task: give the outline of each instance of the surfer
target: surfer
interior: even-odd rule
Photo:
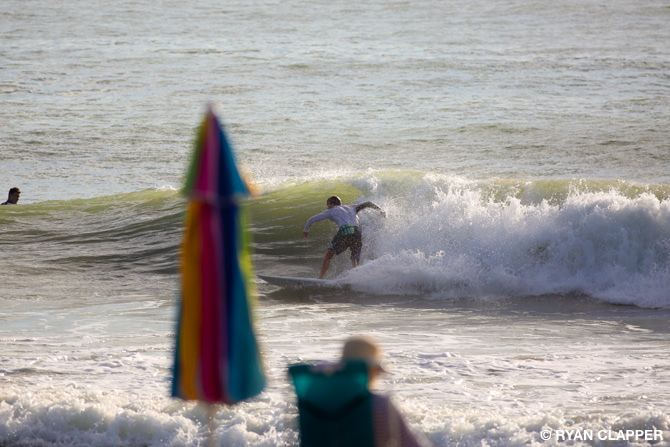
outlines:
[[[363,209],[368,208],[378,209],[384,218],[386,217],[386,212],[382,211],[378,206],[371,202],[365,202],[353,205],[342,205],[341,199],[336,196],[332,196],[327,199],[327,210],[310,218],[307,223],[303,231],[303,236],[307,239],[310,227],[316,222],[323,220],[328,219],[334,222],[338,225],[338,231],[328,246],[327,251],[324,257],[319,278],[323,279],[329,267],[330,262],[334,255],[338,255],[350,248],[352,265],[355,267],[360,264],[360,255],[362,247],[362,242],[357,213]]]
[[[17,204],[20,197],[21,192],[18,187],[14,187],[9,190],[8,196],[8,200],[5,202],[0,204],[1,205],[10,205]]]

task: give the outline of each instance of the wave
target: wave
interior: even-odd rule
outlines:
[[[6,230],[7,238],[2,244],[14,253],[10,266],[16,273],[38,275],[51,272],[63,271],[73,274],[84,272],[97,271],[102,275],[118,276],[130,271],[157,273],[175,273],[176,252],[183,220],[184,200],[173,190],[147,190],[133,193],[102,197],[64,201],[50,201],[27,205],[19,205],[6,210],[0,210],[0,223]]]
[[[47,445],[116,447],[121,446],[173,446],[204,445],[208,439],[206,405],[189,405],[169,400],[155,393],[143,401],[137,400],[137,395],[86,390],[82,386],[71,384],[67,388],[29,393],[8,384],[4,405],[0,407],[3,423],[0,427],[0,446],[43,446]],[[429,409],[425,403],[410,405],[405,401],[403,409],[417,432],[424,433],[433,445],[537,445],[542,434],[565,427],[569,429],[572,437],[585,433],[594,434],[594,439],[617,438],[620,431],[639,430],[660,437],[666,437],[670,426],[670,417],[662,411],[651,409],[614,417],[604,412],[578,408],[570,412],[574,423],[566,427],[566,415],[559,409],[550,409],[543,413],[534,413],[527,409],[475,408],[459,405],[434,405]],[[218,445],[271,446],[285,447],[298,445],[297,410],[288,403],[294,399],[281,394],[267,394],[265,399],[233,407],[225,407],[217,410],[213,435]],[[578,438],[569,445],[593,445]],[[427,411],[435,417],[424,417]]]
[[[419,295],[434,299],[524,297],[551,295],[583,295],[612,303],[670,309],[670,186],[610,180],[559,179],[549,180],[472,179],[410,171],[371,172],[324,179],[295,180],[264,187],[265,191],[249,201],[256,270],[273,274],[315,276],[326,246],[336,229],[332,223],[322,222],[313,227],[309,239],[303,239],[300,231],[308,218],[324,209],[327,196],[338,194],[346,204],[370,199],[389,212],[387,220],[368,210],[360,213],[364,244],[362,266],[351,270],[346,254],[335,259],[330,273],[341,276],[354,291],[380,295]],[[11,249],[16,256],[1,261],[6,272],[21,275],[86,272],[110,278],[146,274],[175,275],[186,200],[175,190],[147,190],[133,193],[84,200],[56,201],[0,209],[0,224],[5,230],[5,238],[0,244]]]
[[[344,259],[335,271],[356,290],[376,294],[418,294],[436,299],[472,297],[506,297],[556,295],[584,295],[612,303],[637,305],[643,307],[670,307],[670,188],[666,185],[647,185],[617,180],[519,180],[491,179],[476,181],[456,177],[412,172],[368,173],[339,180],[315,181],[287,186],[266,195],[255,203],[258,250],[261,254],[283,260],[288,270],[314,274],[324,249],[334,230],[333,225],[321,223],[312,242],[299,241],[300,230],[308,217],[322,210],[327,196],[339,193],[345,202],[372,200],[390,213],[388,219],[381,219],[374,213],[361,212],[364,243],[363,264],[352,271]]]

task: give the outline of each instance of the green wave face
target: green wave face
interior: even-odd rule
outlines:
[[[259,195],[248,200],[256,272],[289,276],[316,276],[325,250],[337,228],[327,220],[313,226],[306,240],[301,233],[308,218],[324,210],[327,197],[338,194],[345,204],[371,200],[389,213],[386,220],[368,209],[359,213],[364,242],[363,265],[352,271],[347,255],[335,257],[330,272],[371,293],[427,294],[439,296],[524,295],[579,293],[615,302],[670,307],[666,292],[670,274],[670,185],[647,185],[615,180],[586,180],[574,179],[534,180],[490,179],[479,180],[410,171],[389,171],[311,180],[298,180],[264,188]],[[60,283],[76,275],[102,280],[127,281],[134,287],[142,287],[148,275],[175,275],[187,201],[178,191],[145,190],[132,193],[83,200],[55,201],[0,208],[0,224],[5,232],[0,247],[11,255],[2,258],[0,267],[11,277]]]

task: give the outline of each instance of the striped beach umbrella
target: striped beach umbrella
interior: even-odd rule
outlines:
[[[249,186],[243,179],[236,166],[231,147],[215,114],[210,107],[199,131],[184,190],[189,201],[181,250],[180,267],[182,283],[174,366],[172,395],[187,400],[197,400],[210,404],[221,403],[230,405],[259,394],[266,384],[252,321],[252,305],[256,297],[248,237],[244,199],[250,193]]]

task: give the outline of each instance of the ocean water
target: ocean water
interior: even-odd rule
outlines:
[[[344,290],[282,290],[258,280],[256,326],[270,385],[262,394],[237,406],[218,409],[214,437],[221,446],[298,446],[297,411],[285,367],[294,362],[336,359],[343,340],[353,334],[372,334],[384,348],[387,372],[379,391],[391,394],[412,428],[435,446],[670,445],[670,7],[666,1],[534,1],[300,2],[84,1],[3,0],[0,7],[0,194],[16,185],[23,191],[18,207],[0,207],[0,347],[0,446],[203,446],[207,438],[207,411],[202,406],[169,398],[179,284],[177,262],[186,201],[179,193],[195,134],[208,103],[223,119],[240,161],[252,172],[261,193],[249,201],[256,272],[279,275],[316,276],[334,226],[318,222],[305,240],[300,233],[308,217],[323,210],[327,196],[339,194],[347,204],[370,199],[389,212],[387,220],[368,210],[360,213],[364,242],[363,265],[352,270],[346,255],[335,258],[329,274],[348,284]]]

